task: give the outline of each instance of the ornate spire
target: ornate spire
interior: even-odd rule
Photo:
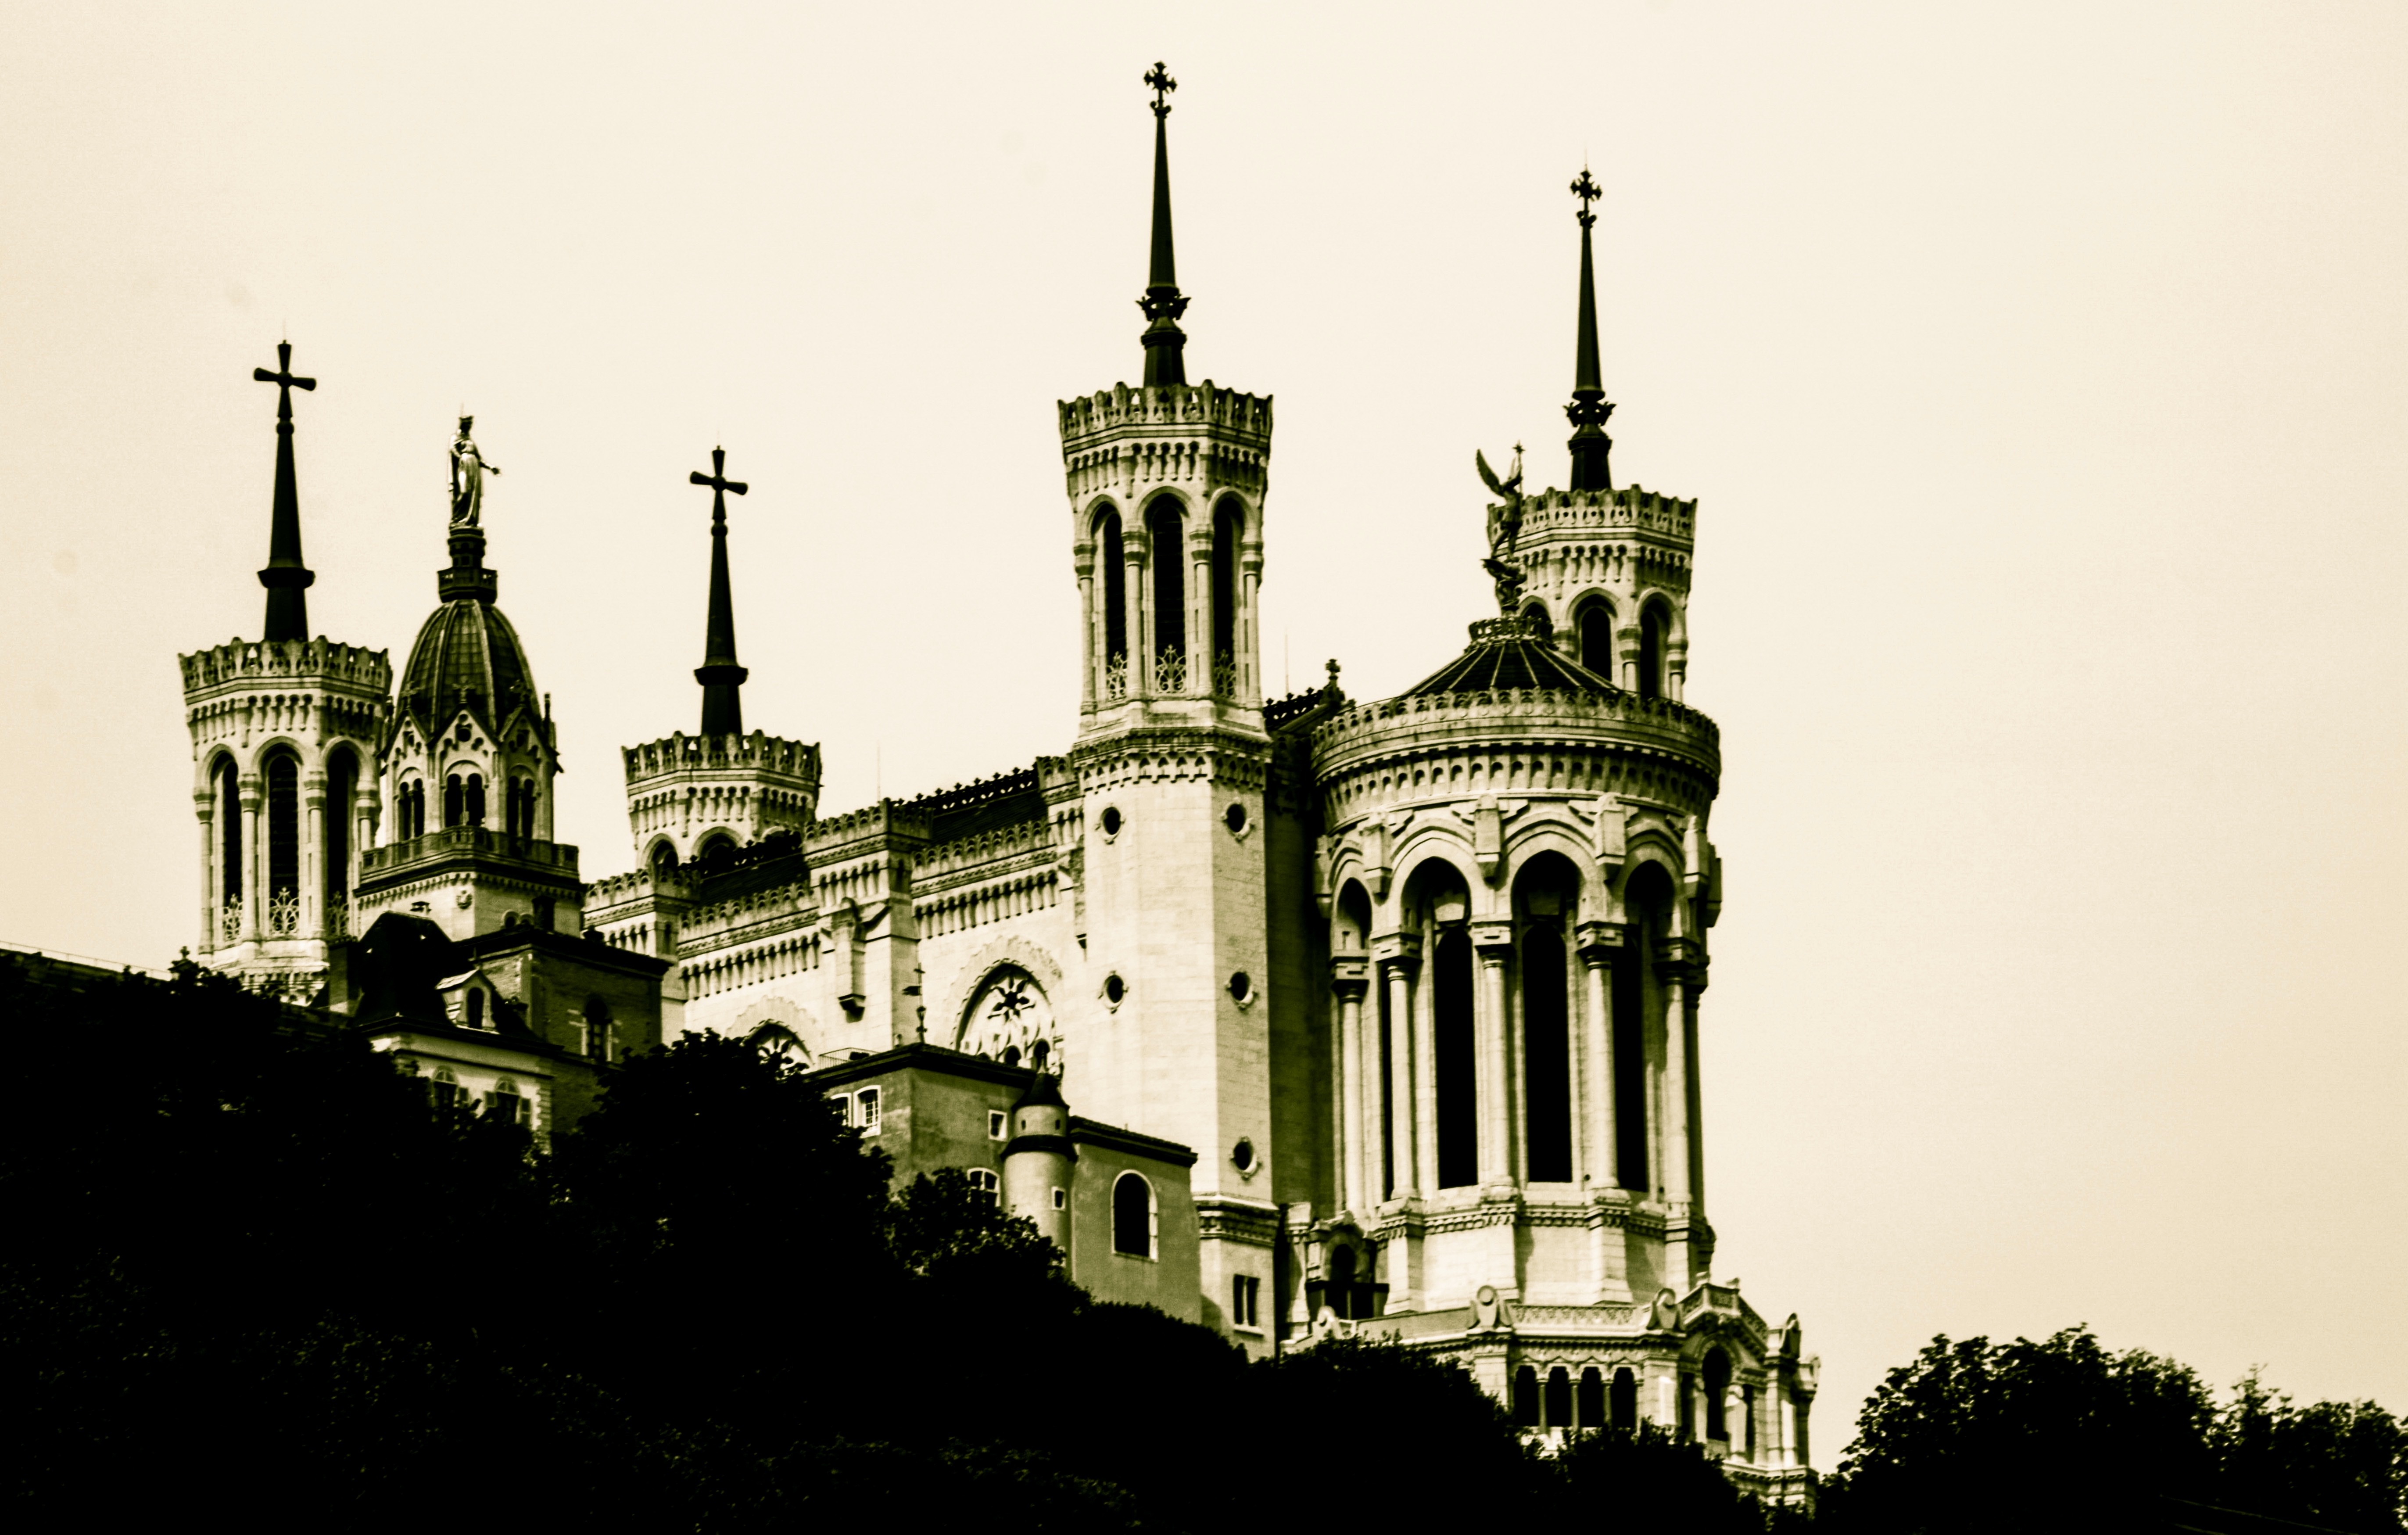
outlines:
[[[264,368],[254,368],[254,380],[277,383],[280,390],[277,451],[269,561],[257,576],[266,592],[264,638],[267,641],[308,639],[305,589],[314,582],[314,574],[303,563],[293,441],[294,425],[290,399],[292,388],[314,391],[316,380],[294,376],[290,369],[291,344],[279,342],[280,368],[272,373]]]
[[[1176,280],[1167,146],[1167,118],[1171,109],[1167,98],[1177,87],[1159,60],[1142,79],[1155,93],[1152,109],[1156,117],[1150,271],[1145,294],[1137,301],[1151,323],[1141,337],[1145,359],[1142,382],[1147,386],[1186,383],[1182,356],[1184,337],[1177,324],[1189,301],[1179,291]]]
[[[1566,414],[1576,429],[1569,443],[1572,459],[1570,490],[1612,490],[1609,462],[1611,440],[1603,427],[1615,407],[1604,398],[1599,364],[1591,230],[1597,219],[1588,205],[1601,195],[1586,166],[1570,188],[1582,204],[1577,217],[1582,231],[1575,388]]]
[[[705,663],[694,674],[704,689],[700,731],[706,737],[742,733],[739,689],[749,671],[738,663],[727,552],[725,495],[747,495],[748,484],[724,478],[724,449],[712,449],[713,469],[710,476],[695,470],[690,476],[691,483],[713,488],[712,545]]]

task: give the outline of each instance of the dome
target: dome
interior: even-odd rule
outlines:
[[[489,601],[462,596],[443,602],[427,619],[411,648],[399,685],[400,710],[432,733],[463,708],[478,715],[495,730],[521,709],[540,709],[522,643],[507,617]]]
[[[1471,643],[1462,654],[1407,691],[1402,696],[1515,690],[1536,690],[1611,696],[1621,692],[1611,681],[1565,656],[1531,624],[1518,618],[1498,618],[1477,622],[1470,625]]]

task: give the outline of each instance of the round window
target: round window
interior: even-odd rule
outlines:
[[[1123,825],[1123,817],[1117,808],[1107,806],[1100,814],[1100,825],[1107,838],[1116,837]]]
[[[1251,995],[1251,979],[1245,971],[1239,971],[1232,974],[1228,983],[1229,993],[1237,1001],[1244,1002]]]
[[[1236,1142],[1231,1154],[1231,1162],[1241,1172],[1253,1169],[1255,1162],[1255,1150],[1250,1139],[1242,1138]]]
[[[1125,984],[1122,978],[1114,973],[1108,976],[1104,983],[1104,994],[1110,1003],[1116,1006],[1122,1001],[1125,994]]]
[[[1225,821],[1231,834],[1240,834],[1247,828],[1248,817],[1244,805],[1240,803],[1231,803],[1225,811]]]

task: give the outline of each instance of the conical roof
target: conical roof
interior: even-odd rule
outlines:
[[[1470,643],[1460,655],[1404,693],[1404,696],[1455,693],[1523,690],[1548,690],[1608,696],[1620,692],[1609,680],[1583,667],[1559,652],[1535,625],[1515,617],[1478,621],[1469,627]]]

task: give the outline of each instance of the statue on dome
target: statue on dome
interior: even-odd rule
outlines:
[[[1494,581],[1501,617],[1516,617],[1520,594],[1527,577],[1512,558],[1521,524],[1522,449],[1517,443],[1511,473],[1501,480],[1485,462],[1484,453],[1475,450],[1476,467],[1488,489],[1500,498],[1500,504],[1490,506],[1488,517],[1489,555],[1483,564]]]
[[[464,414],[459,418],[458,434],[451,449],[452,481],[452,505],[450,522],[454,528],[480,526],[483,478],[486,473],[500,474],[499,467],[484,461],[471,436],[474,416]]]

